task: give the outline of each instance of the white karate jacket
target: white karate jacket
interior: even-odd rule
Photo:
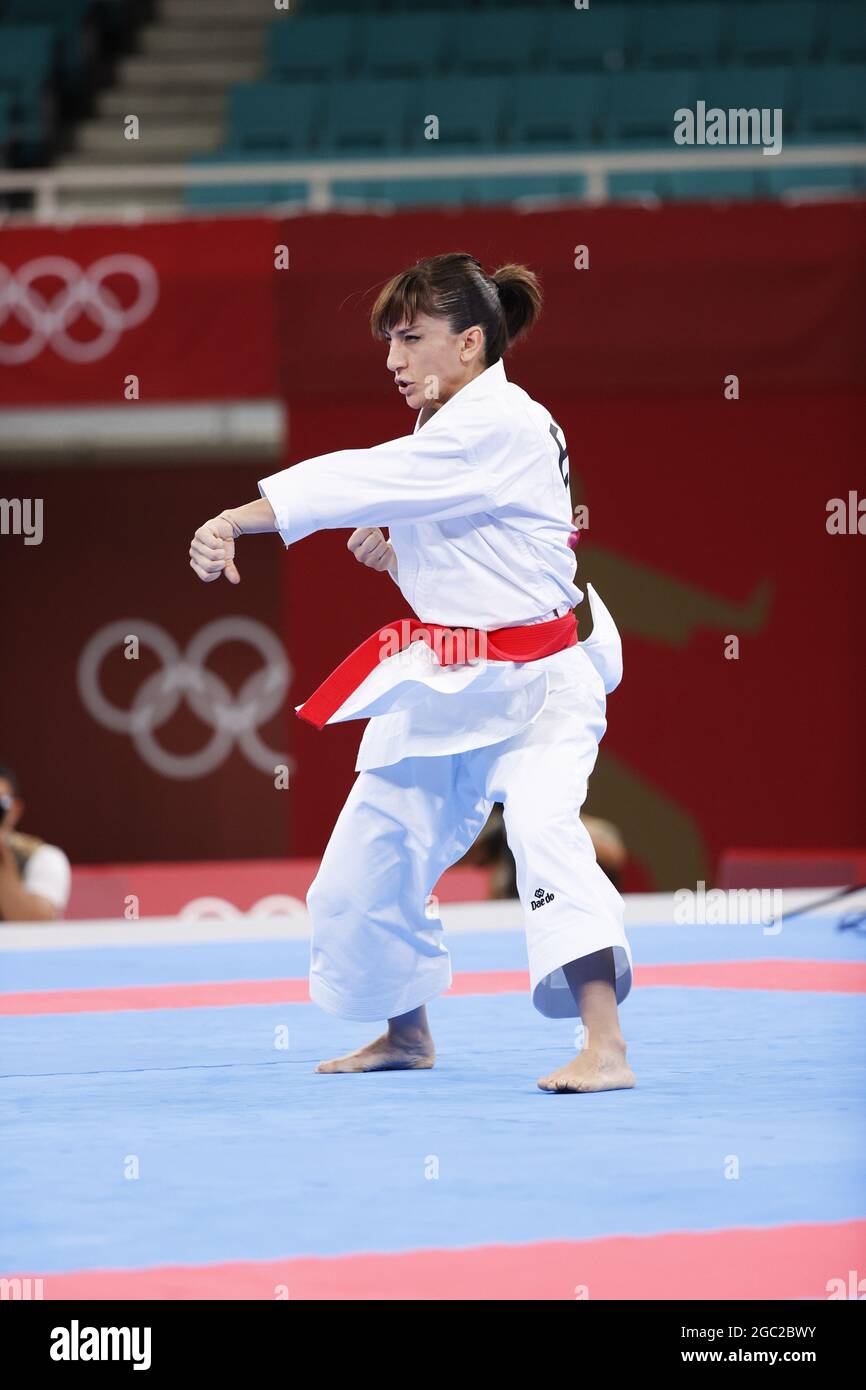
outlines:
[[[501,359],[457,392],[421,426],[418,412],[413,433],[370,448],[341,450],[309,459],[259,481],[259,491],[271,504],[286,547],[320,529],[386,526],[398,560],[397,583],[411,608],[423,622],[488,629],[518,625],[572,609],[584,596],[574,583],[576,556],[566,542],[573,528],[568,480],[568,456],[562,431],[545,408],[507,378]],[[359,754],[358,768],[385,765],[406,756],[463,751],[507,738],[538,717],[547,699],[547,668],[565,653],[527,663],[477,662],[461,667],[441,667],[424,643],[385,659],[331,720],[370,717]],[[621,649],[614,622],[589,585],[595,631],[584,646],[611,691],[621,677]]]

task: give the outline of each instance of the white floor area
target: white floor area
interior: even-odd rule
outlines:
[[[157,917],[136,920],[114,919],[37,924],[0,923],[0,951],[124,946],[242,940],[303,939],[310,935],[308,914],[301,904],[291,914],[201,918],[197,920]],[[519,930],[523,928],[522,908],[517,900],[440,904],[440,914],[447,933]],[[658,925],[668,927],[676,920],[677,903],[673,893],[624,895],[626,927]],[[781,896],[774,901],[772,891],[766,890],[760,920],[770,921],[777,911],[791,912],[812,903],[819,904],[841,889],[820,888],[816,889],[776,890]],[[833,904],[811,909],[808,915],[833,917],[866,906],[866,888]],[[732,915],[729,920],[743,920]]]

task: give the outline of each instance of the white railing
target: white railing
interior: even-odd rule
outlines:
[[[308,190],[307,208],[324,212],[338,205],[333,188],[335,181],[367,181],[386,178],[425,179],[503,175],[577,174],[586,177],[585,202],[595,206],[608,201],[609,179],[612,173],[741,169],[866,167],[866,144],[836,145],[786,146],[777,156],[765,155],[760,147],[704,151],[688,149],[581,154],[553,153],[502,155],[443,155],[433,158],[413,156],[313,161],[305,160],[202,165],[188,163],[141,166],[56,167],[45,170],[0,170],[0,193],[23,192],[33,195],[32,218],[38,222],[52,222],[75,211],[58,201],[60,192],[106,189],[119,217],[135,199],[135,190],[181,190],[194,187],[303,182]]]

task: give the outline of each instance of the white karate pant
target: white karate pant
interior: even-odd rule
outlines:
[[[440,921],[424,912],[427,900],[443,871],[467,851],[484,825],[494,802],[502,801],[508,842],[516,862],[518,891],[524,909],[532,1003],[539,1012],[552,1019],[579,1015],[561,966],[607,947],[613,948],[618,1003],[630,992],[632,974],[631,952],[624,932],[622,899],[597,863],[589,835],[578,817],[606,724],[604,681],[578,643],[551,670],[548,701],[534,722],[511,738],[462,753],[413,757],[359,774],[338,819],[306,901],[312,920],[310,998],[327,1012],[349,1020],[383,1020],[405,1014],[449,989],[452,968]]]

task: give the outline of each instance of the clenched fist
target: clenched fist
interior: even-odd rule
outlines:
[[[203,582],[211,582],[223,574],[233,584],[240,583],[240,575],[234,562],[235,538],[241,530],[226,517],[218,516],[208,521],[195,532],[189,551],[191,568]]]
[[[350,537],[346,545],[358,561],[377,571],[390,570],[396,579],[398,565],[396,553],[380,528],[357,528]]]

